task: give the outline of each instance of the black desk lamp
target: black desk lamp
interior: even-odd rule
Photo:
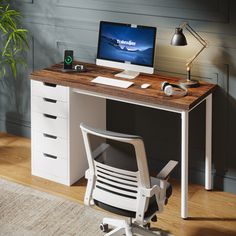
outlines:
[[[195,80],[191,80],[191,72],[190,74],[192,64],[193,62],[200,53],[206,48],[207,44],[205,40],[186,22],[184,22],[177,28],[176,29],[171,41],[171,45],[178,46],[183,46],[187,45],[187,41],[185,36],[183,33],[183,29],[185,28],[199,41],[202,46],[202,48],[186,63],[187,69],[187,80],[179,83],[185,87],[197,87],[199,86],[199,82]]]

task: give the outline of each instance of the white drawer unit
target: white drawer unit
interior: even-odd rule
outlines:
[[[70,176],[71,174],[69,168],[70,163],[69,156],[69,138],[68,134],[69,124],[68,118],[69,114],[69,88],[39,81],[35,81],[31,80],[31,121],[32,129],[31,127],[32,149],[32,174],[41,177],[60,183],[68,185],[72,185]]]
[[[43,113],[33,112],[31,114],[31,121],[33,129],[39,132],[45,133],[59,137],[64,138],[68,138],[68,120],[63,118],[58,117],[47,113]]]
[[[33,103],[32,110],[32,112],[36,112],[40,113],[49,114],[59,117],[64,118],[68,118],[68,102],[64,102],[54,99],[44,97],[32,96],[31,102]]]
[[[32,144],[35,149],[35,150],[40,151],[41,149],[45,152],[57,157],[57,158],[64,159],[68,160],[68,144],[67,139],[64,139],[54,135],[51,135],[47,133],[43,133],[35,131],[33,131],[32,134]]]
[[[42,150],[41,151],[35,150],[34,149],[33,155],[34,157],[32,161],[32,170],[34,174],[35,175],[54,181],[64,184],[69,185],[68,179],[68,161],[64,159],[62,159],[56,156],[46,152]]]
[[[69,94],[69,88],[67,87],[62,86],[50,83],[38,81],[31,80],[31,94],[34,96],[38,96],[46,98],[53,99],[61,101],[65,101],[67,102],[69,98],[68,96]]]
[[[81,122],[98,127],[105,128],[106,120],[106,101],[103,99],[97,99],[96,97],[92,97],[75,93],[71,88],[44,82],[31,80],[31,123],[32,153],[32,175],[40,177],[66,185],[71,185],[82,177],[83,177],[88,166],[83,143],[81,131],[79,126]],[[93,115],[101,113],[101,117]]]

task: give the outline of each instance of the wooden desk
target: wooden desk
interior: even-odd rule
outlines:
[[[132,81],[134,84],[127,89],[92,83],[91,80],[98,76],[104,76],[114,78],[114,74],[118,73],[120,70],[108,68],[86,63],[82,63],[88,71],[81,73],[62,73],[62,64],[56,64],[49,68],[33,72],[30,77],[33,80],[41,81],[37,84],[32,84],[32,135],[33,149],[35,149],[34,134],[42,131],[37,128],[38,116],[42,108],[42,113],[46,118],[50,118],[50,114],[54,118],[60,116],[51,105],[46,109],[47,104],[45,99],[49,101],[51,97],[53,101],[67,102],[68,108],[66,119],[68,119],[68,128],[66,138],[69,151],[68,154],[69,162],[67,170],[69,174],[69,180],[66,181],[52,177],[51,179],[65,184],[70,185],[83,175],[86,166],[85,162],[82,166],[80,159],[81,168],[73,171],[78,154],[85,155],[85,153],[78,149],[78,142],[82,142],[82,138],[78,136],[80,132],[72,122],[84,122],[105,128],[106,121],[105,100],[107,99],[159,109],[177,113],[181,115],[181,185],[181,215],[183,219],[188,217],[187,199],[188,197],[188,138],[189,126],[188,122],[189,112],[205,100],[206,102],[206,121],[205,184],[205,188],[209,190],[212,189],[211,177],[212,135],[212,93],[217,85],[201,82],[200,87],[188,89],[188,95],[184,97],[180,96],[168,97],[160,89],[161,82],[166,81],[178,84],[179,79],[157,75],[150,75],[142,74]],[[53,90],[52,84],[56,84],[57,88],[64,89],[63,85],[69,90],[65,92],[66,98],[62,98],[60,92],[51,92],[47,90]],[[33,170],[37,167],[32,163],[33,174],[48,178],[51,178],[48,174],[43,174]],[[148,83],[152,85],[147,89],[140,89],[142,83]],[[38,106],[38,102],[33,101],[38,99],[38,97],[42,97],[45,103]],[[76,144],[72,144],[74,139],[78,140]],[[37,86],[41,86],[42,92],[40,92]],[[80,94],[81,97],[75,97],[75,94]],[[36,156],[32,150],[32,157]],[[91,102],[92,97],[96,98]],[[76,174],[79,170],[80,174]],[[46,86],[44,91],[43,86]],[[76,103],[80,100],[79,104]],[[77,154],[73,159],[76,152]]]

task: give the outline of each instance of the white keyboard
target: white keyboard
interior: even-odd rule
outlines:
[[[113,86],[115,87],[126,88],[130,87],[133,83],[133,82],[126,81],[115,79],[110,78],[106,77],[99,76],[97,77],[90,82],[92,82],[105,85]]]

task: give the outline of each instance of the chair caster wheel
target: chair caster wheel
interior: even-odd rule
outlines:
[[[108,224],[105,224],[101,223],[100,226],[100,230],[104,232],[108,232]]]
[[[152,222],[157,222],[157,216],[155,214],[151,219]]]
[[[151,226],[151,225],[152,224],[148,223],[143,226],[144,228],[149,230]]]

